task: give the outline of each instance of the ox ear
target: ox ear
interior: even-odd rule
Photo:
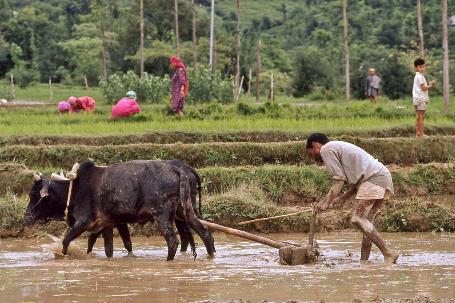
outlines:
[[[38,182],[42,180],[41,175],[40,173],[36,174],[38,173],[33,173],[33,178],[35,182]]]
[[[45,198],[45,197],[49,196],[48,187],[49,186],[45,186],[40,190],[40,194],[41,198]]]

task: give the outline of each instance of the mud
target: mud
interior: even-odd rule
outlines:
[[[278,264],[278,250],[216,233],[217,252],[216,259],[208,260],[203,246],[198,247],[198,258],[194,262],[191,254],[178,253],[174,262],[166,262],[166,245],[161,237],[133,237],[135,258],[128,257],[119,238],[114,241],[115,251],[113,260],[106,260],[101,241],[96,246],[93,257],[86,260],[68,259],[56,259],[54,255],[43,251],[40,245],[51,242],[46,238],[25,240],[21,239],[0,239],[0,285],[3,302],[159,302],[302,302],[307,301],[380,302],[448,302],[455,297],[455,236],[446,232],[440,234],[428,233],[384,234],[387,242],[401,254],[397,265],[383,265],[381,252],[374,248],[369,262],[359,262],[361,237],[360,233],[344,232],[315,235],[324,255],[315,265],[285,266]],[[308,234],[275,234],[272,238],[300,243],[307,241]],[[77,243],[84,249],[87,241],[83,240]]]

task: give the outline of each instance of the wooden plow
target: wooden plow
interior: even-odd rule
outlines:
[[[279,249],[280,263],[284,265],[297,265],[313,263],[315,262],[320,253],[319,249],[313,244],[314,240],[314,227],[316,214],[313,210],[313,213],[310,225],[309,243],[305,246],[284,242],[274,240],[232,228],[227,227],[202,220],[201,221],[207,228],[246,239],[275,248]],[[276,217],[259,219],[259,220],[264,221],[267,219],[272,219]],[[295,214],[283,215],[286,216],[293,215]],[[307,210],[303,212],[309,211]]]

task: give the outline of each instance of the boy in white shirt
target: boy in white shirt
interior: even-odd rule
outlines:
[[[416,112],[416,136],[420,137],[424,137],[424,119],[426,108],[427,103],[429,103],[428,89],[432,88],[436,85],[436,81],[434,80],[427,83],[424,76],[425,70],[425,60],[419,58],[414,61],[414,65],[416,70],[416,74],[414,79],[413,88],[412,95],[413,93],[413,104],[415,108]]]

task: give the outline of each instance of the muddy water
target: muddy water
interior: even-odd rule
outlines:
[[[47,237],[40,240],[0,239],[0,302],[191,302],[205,300],[221,301],[242,299],[257,302],[263,300],[276,301],[305,300],[350,301],[355,299],[372,300],[378,296],[382,298],[413,298],[420,295],[438,299],[455,298],[455,234],[409,233],[386,234],[386,239],[391,246],[402,252],[397,265],[389,266],[382,265],[382,257],[376,249],[372,252],[371,263],[359,263],[360,233],[340,233],[318,234],[319,242],[325,257],[315,265],[304,265],[292,267],[277,264],[278,250],[261,245],[218,234],[215,235],[218,252],[215,259],[209,261],[202,246],[198,248],[198,258],[194,262],[191,255],[178,252],[174,262],[165,262],[166,251],[164,240],[158,237],[146,238],[133,237],[136,258],[127,257],[119,239],[115,239],[115,252],[113,260],[106,260],[99,240],[93,257],[85,260],[56,259],[53,254],[43,252],[39,245],[51,242]],[[308,236],[303,234],[273,234],[274,239],[302,241]],[[85,239],[79,239],[77,243],[85,247]]]

